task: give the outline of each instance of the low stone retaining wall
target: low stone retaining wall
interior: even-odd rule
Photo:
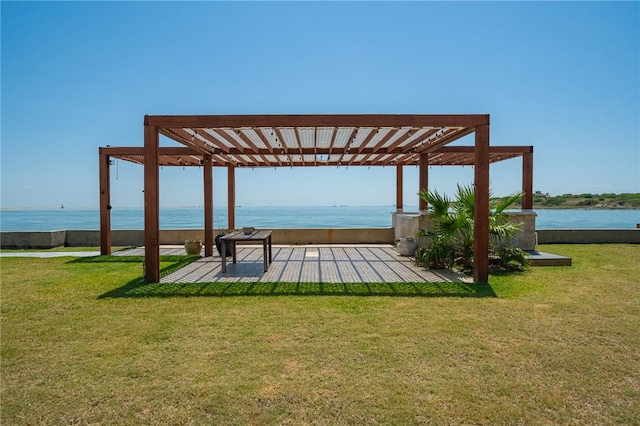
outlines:
[[[300,244],[392,244],[394,240],[394,228],[328,229],[317,229],[273,229],[272,240],[273,244],[295,245]],[[81,247],[100,247],[100,232],[95,230],[60,230],[62,231],[34,232],[0,232],[0,246],[4,248],[48,248],[64,246]],[[204,239],[204,231],[200,229],[185,229],[181,230],[160,230],[159,241],[160,245],[175,245],[184,244],[185,240]],[[144,230],[111,230],[112,246],[144,246]],[[219,233],[214,230],[214,234]]]
[[[0,247],[5,248],[24,248],[28,249],[37,248],[48,248],[64,246],[66,239],[66,230],[59,230],[55,231],[16,232],[0,232]]]
[[[396,238],[395,228],[364,228],[360,229],[273,229],[273,244],[297,245],[302,244],[392,244]],[[64,246],[80,247],[84,246],[97,247],[101,244],[99,231],[91,230],[59,230],[57,231],[20,232],[0,232],[0,247],[5,248],[48,248]],[[568,244],[613,243],[625,243],[640,244],[640,229],[544,229],[535,231],[538,244],[546,244],[563,243]],[[186,240],[203,239],[203,229],[187,229],[183,230],[160,230],[160,245],[170,245],[183,244]],[[112,230],[112,246],[144,246],[144,230]]]
[[[541,229],[536,231],[538,244],[584,244],[607,243],[623,243],[640,244],[640,229],[635,229],[632,228],[628,229]]]

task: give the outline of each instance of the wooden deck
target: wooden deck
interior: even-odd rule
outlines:
[[[455,271],[445,270],[429,270],[413,265],[412,258],[400,256],[392,245],[339,245],[273,246],[273,261],[267,273],[263,271],[263,245],[238,246],[237,263],[233,265],[228,257],[227,272],[221,272],[221,258],[217,253],[212,257],[204,257],[161,279],[161,283],[266,282],[277,282],[356,283],[431,282],[448,282],[473,283],[472,277]],[[534,266],[571,266],[573,260],[569,257],[530,250],[529,254]],[[184,246],[161,246],[160,255],[185,255]],[[144,246],[113,253],[115,255],[144,256]]]
[[[411,258],[401,256],[391,245],[362,246],[358,245],[340,246],[273,246],[273,261],[267,272],[263,272],[262,246],[238,246],[237,264],[227,263],[227,272],[221,273],[221,258],[217,253],[212,257],[204,257],[162,278],[161,283],[257,282],[286,282],[349,283],[438,282],[455,282],[472,283],[472,277],[457,272],[444,270],[427,270],[414,265]],[[161,255],[184,254],[183,247],[161,247]],[[119,252],[123,255],[140,255],[144,253],[143,248]]]

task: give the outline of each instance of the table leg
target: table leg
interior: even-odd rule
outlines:
[[[268,238],[268,242],[269,260],[269,264],[273,263],[272,262],[272,239],[270,234]]]
[[[221,271],[222,273],[226,272],[226,242],[225,240],[221,240],[221,250],[222,262]]]
[[[234,241],[231,242],[232,246],[232,260],[233,264],[235,264],[237,263],[236,242]]]
[[[268,270],[267,255],[267,239],[264,239],[263,242],[263,260],[264,272],[267,272]]]

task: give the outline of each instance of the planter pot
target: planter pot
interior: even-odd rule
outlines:
[[[201,241],[185,241],[185,250],[188,255],[198,255],[200,254],[202,249],[202,245]]]
[[[224,236],[224,234],[218,234],[215,238],[215,244],[218,252],[220,256],[222,256],[221,249],[221,243],[220,238]],[[231,248],[229,244],[226,247],[226,257],[230,257],[233,253]]]
[[[413,256],[417,248],[417,245],[413,239],[414,238],[401,238],[397,245],[397,249],[400,255],[405,256]]]

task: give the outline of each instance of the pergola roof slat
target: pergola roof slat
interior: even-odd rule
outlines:
[[[203,132],[198,133],[215,147],[227,153],[228,153],[233,145],[228,140],[224,138],[220,135],[218,133],[215,129],[203,129]]]
[[[290,164],[293,162],[290,156],[287,151],[283,135],[279,128],[274,128],[275,135],[274,144],[278,144],[274,148],[275,152],[282,155],[286,157],[286,161]]]

